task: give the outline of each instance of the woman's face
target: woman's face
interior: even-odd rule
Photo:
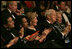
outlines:
[[[28,25],[27,19],[26,18],[22,18],[22,22],[24,27],[27,27]]]
[[[33,26],[36,26],[38,21],[36,16],[32,21],[31,21]]]
[[[57,21],[60,23],[62,23],[62,18],[61,14],[58,13],[57,16]]]

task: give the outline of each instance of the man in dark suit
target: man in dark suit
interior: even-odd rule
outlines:
[[[17,11],[17,2],[15,1],[7,1],[7,9],[5,9],[2,11],[2,15],[10,14],[13,19],[15,20],[17,16],[15,12]],[[13,15],[13,13],[14,13],[14,14]]]
[[[1,38],[2,36],[1,40],[3,41],[3,45],[1,45],[3,49],[4,48],[7,47],[8,48],[15,44],[15,42],[16,44],[19,38],[19,34],[18,33],[14,28],[15,27],[14,22],[11,16],[9,15],[4,15],[6,16],[2,16],[1,19],[1,25],[2,23],[1,30]]]
[[[61,46],[56,43],[55,40],[57,37],[57,33],[58,33],[55,28],[54,25],[54,24],[56,21],[56,14],[55,10],[51,9],[47,10],[45,13],[46,19],[42,24],[40,29],[42,32],[41,37],[40,35],[41,38],[39,40],[40,43],[43,43],[39,46],[43,47],[48,48],[61,48]]]
[[[59,20],[57,20],[57,21],[62,22],[60,21],[58,21],[61,19],[61,18],[56,17],[56,13],[53,9],[49,9],[49,10],[45,12],[46,20],[42,23],[41,28],[41,30],[43,30],[41,37],[42,38],[38,41],[43,42],[41,46],[51,48],[59,48],[66,47],[64,42],[65,38],[62,37],[64,37],[63,34],[64,36],[63,29],[66,27],[62,24],[58,24],[58,22],[56,22],[56,20],[58,18]]]

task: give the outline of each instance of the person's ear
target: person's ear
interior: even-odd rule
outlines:
[[[13,7],[11,6],[13,5],[9,4],[9,8]]]

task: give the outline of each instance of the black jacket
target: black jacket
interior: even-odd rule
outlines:
[[[12,12],[10,13],[8,9],[4,9],[3,11],[1,11],[1,15],[7,16],[6,15],[10,15],[15,20],[17,18],[17,15],[15,13],[12,13]],[[12,15],[14,15],[12,16]],[[15,16],[13,17],[13,16]],[[15,17],[15,18],[14,18]]]

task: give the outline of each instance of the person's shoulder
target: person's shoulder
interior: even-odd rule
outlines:
[[[10,14],[8,10],[9,9],[5,9],[2,11],[1,12],[2,15],[9,14]]]
[[[1,31],[6,31],[6,28],[2,26],[1,27]]]
[[[50,25],[46,20],[44,21],[43,22],[41,26],[41,28],[49,28],[50,26]]]
[[[30,29],[26,28],[24,28],[24,32],[29,32]]]
[[[8,9],[5,9],[1,12],[8,12]]]
[[[46,21],[47,20],[43,21],[43,25],[51,25]]]
[[[5,27],[1,27],[1,35],[4,35],[5,36],[8,32],[6,28]]]

